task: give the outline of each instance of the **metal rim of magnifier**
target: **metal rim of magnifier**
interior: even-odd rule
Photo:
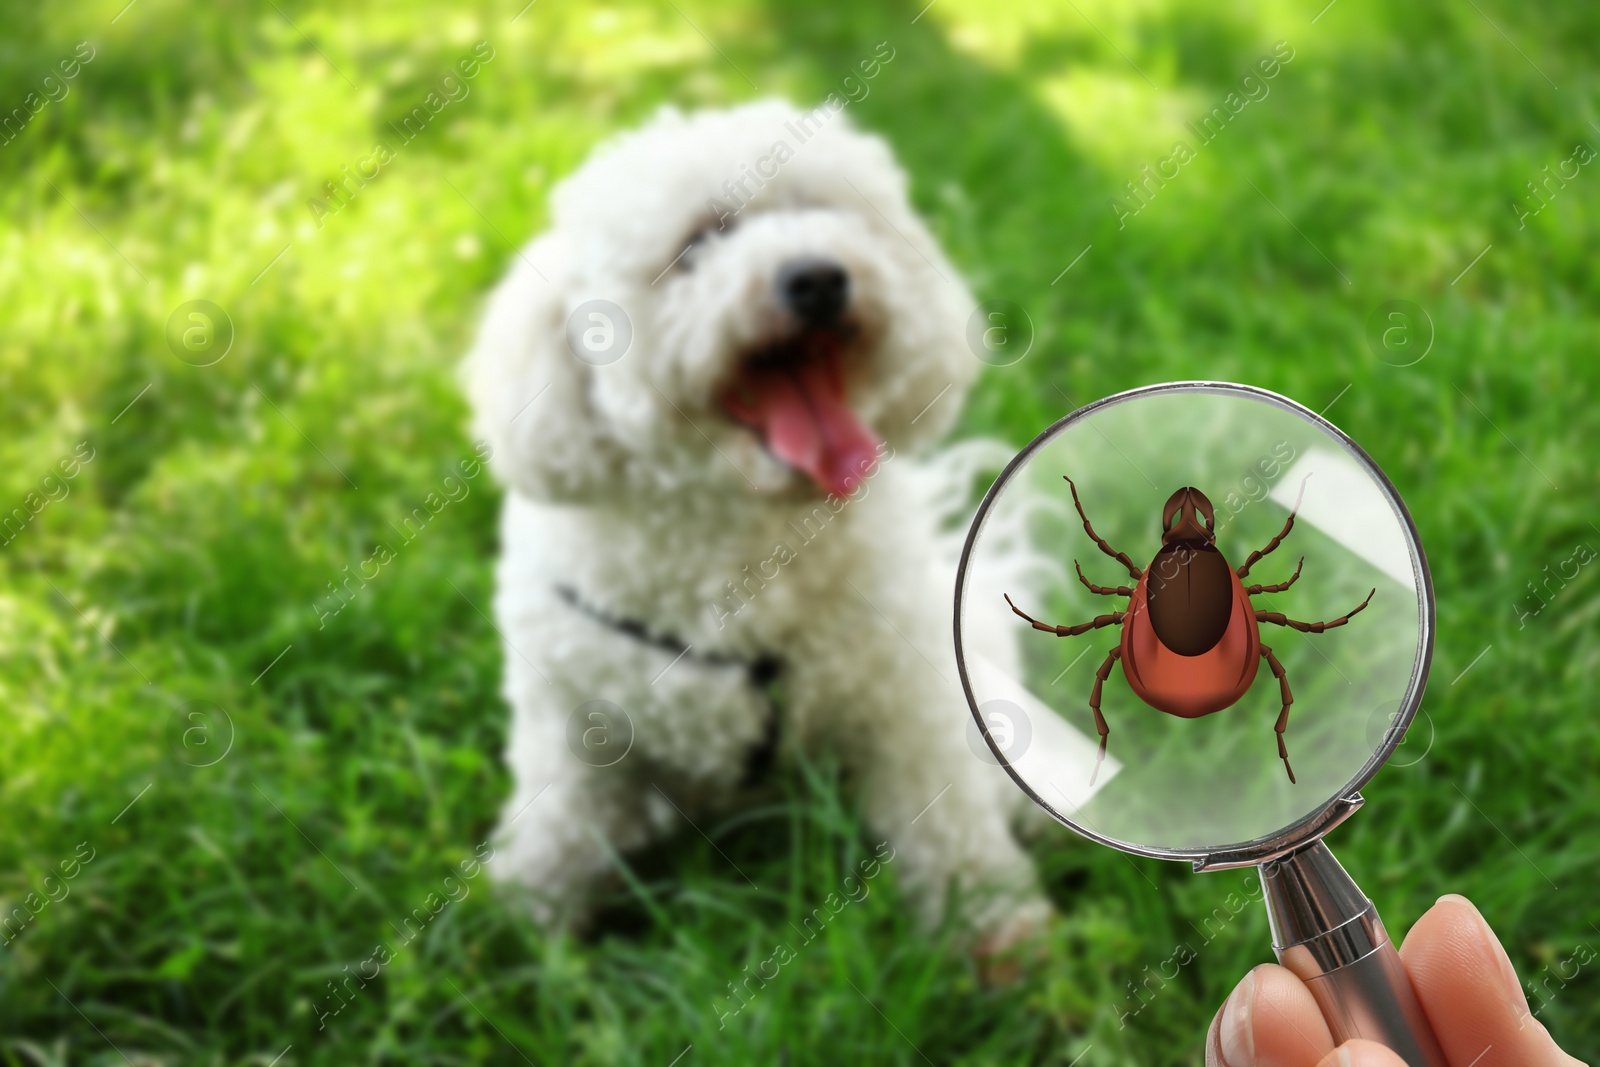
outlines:
[[[1035,802],[1058,821],[1080,835],[1125,852],[1155,858],[1191,862],[1197,870],[1257,865],[1275,859],[1314,841],[1351,814],[1363,802],[1359,792],[1396,750],[1420,706],[1432,658],[1435,606],[1431,576],[1417,528],[1398,491],[1371,457],[1347,435],[1316,413],[1293,400],[1257,387],[1226,382],[1188,381],[1140,387],[1107,397],[1075,410],[1038,435],[1008,463],[983,498],[968,533],[960,559],[955,586],[954,615],[955,652],[961,685],[971,712],[987,745],[1010,777]],[[1331,799],[1286,828],[1254,840],[1213,848],[1158,848],[1138,845],[1107,837],[1062,814],[1030,786],[1010,764],[992,736],[974,695],[964,656],[961,611],[971,556],[997,497],[1020,469],[1071,425],[1107,407],[1150,396],[1186,393],[1229,395],[1272,405],[1304,419],[1344,448],[1376,482],[1399,517],[1408,538],[1414,578],[1419,590],[1418,649],[1406,694],[1382,744],[1356,774]]]

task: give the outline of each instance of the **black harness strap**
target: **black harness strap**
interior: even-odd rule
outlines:
[[[570,605],[598,623],[674,656],[684,656],[691,647],[673,635],[653,635],[642,621],[620,618],[605,613],[582,600],[573,588],[563,585],[555,585],[555,592]],[[689,657],[711,665],[721,666],[744,665],[749,662],[738,657],[710,651]]]
[[[720,652],[692,653],[691,647],[675,636],[653,634],[642,621],[611,616],[588,604],[570,587],[558,584],[553,587],[558,596],[572,607],[599,624],[675,657],[720,667],[742,666],[751,685],[769,697],[769,712],[761,739],[746,756],[744,783],[748,785],[768,774],[774,765],[779,741],[778,708],[768,689],[782,673],[782,662],[776,657],[765,653],[752,660]]]

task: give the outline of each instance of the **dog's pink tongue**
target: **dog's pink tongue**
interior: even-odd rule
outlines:
[[[829,352],[793,365],[752,369],[746,372],[723,402],[732,415],[761,432],[770,450],[780,459],[810,476],[825,491],[839,495],[849,494],[877,459],[877,441],[855,416],[846,403],[842,376],[835,353]]]

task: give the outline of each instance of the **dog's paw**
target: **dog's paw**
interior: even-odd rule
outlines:
[[[1043,936],[1055,919],[1054,909],[1041,897],[1024,903],[988,925],[972,946],[971,952],[981,980],[990,987],[1005,987],[1016,983],[1030,959],[1042,958],[1045,953]]]

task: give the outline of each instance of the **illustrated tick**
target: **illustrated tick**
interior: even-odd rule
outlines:
[[[1162,512],[1162,546],[1145,571],[1095,533],[1071,479],[1067,479],[1085,531],[1102,552],[1122,563],[1137,585],[1105,587],[1090,583],[1075,559],[1078,580],[1095,595],[1130,597],[1126,610],[1100,615],[1086,623],[1056,627],[1035,620],[1005,597],[1014,612],[1036,629],[1067,638],[1109,625],[1121,627],[1121,643],[1111,649],[1097,671],[1089,701],[1100,739],[1091,786],[1105,757],[1109,730],[1100,709],[1102,686],[1119,659],[1131,691],[1152,708],[1182,718],[1199,718],[1231,707],[1249,690],[1263,658],[1279,683],[1282,707],[1275,726],[1278,750],[1291,783],[1296,782],[1283,737],[1293,699],[1286,670],[1259,634],[1263,622],[1317,634],[1346,624],[1367,606],[1376,590],[1347,614],[1327,622],[1301,622],[1277,612],[1255,609],[1249,597],[1287,590],[1299,578],[1304,556],[1287,582],[1244,586],[1243,581],[1255,564],[1279,547],[1292,529],[1306,482],[1281,531],[1233,571],[1216,545],[1213,505],[1198,488],[1182,486],[1168,498]]]

